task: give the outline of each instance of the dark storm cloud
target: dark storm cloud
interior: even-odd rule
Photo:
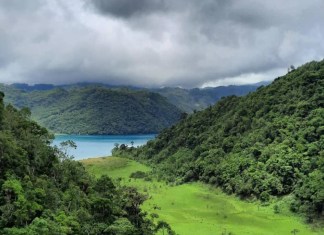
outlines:
[[[234,0],[101,0],[1,0],[0,5],[0,82],[59,83],[70,83],[82,81],[104,82],[114,84],[128,84],[141,86],[182,86],[186,87],[249,83],[272,79],[286,72],[286,68],[292,64],[296,66],[309,61],[322,59],[324,54],[324,31],[322,25],[324,21],[324,0],[288,0],[284,1]]]
[[[157,11],[161,10],[165,7],[164,2],[164,0],[108,0],[110,1],[102,0],[93,0],[89,3],[92,3],[100,12],[106,14],[110,14],[119,17],[125,17],[127,18],[135,15],[139,15],[152,12],[153,11]]]

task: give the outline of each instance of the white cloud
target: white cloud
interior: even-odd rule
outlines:
[[[229,77],[208,82],[203,84],[201,87],[214,87],[226,85],[237,85],[250,84],[254,84],[263,81],[272,81],[273,79],[283,75],[287,73],[287,69],[276,69],[272,70],[260,73],[251,73],[241,74],[237,76],[233,77]]]

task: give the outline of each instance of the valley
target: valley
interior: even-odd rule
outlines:
[[[180,1],[164,0],[0,0],[0,235],[324,235],[324,0],[259,1],[255,0],[184,0]]]

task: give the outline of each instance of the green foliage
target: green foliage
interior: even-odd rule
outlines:
[[[117,220],[113,222],[113,224],[108,227],[107,232],[114,235],[133,235],[136,231],[136,229],[135,228],[127,218],[121,218]]]
[[[30,113],[28,109],[17,110],[10,105],[4,106],[2,102],[2,94],[0,94],[0,120],[2,124],[0,130],[0,234],[9,235],[39,235],[78,234],[82,235],[113,234],[124,234],[145,235],[153,234],[155,229],[153,223],[146,218],[140,207],[146,197],[139,193],[134,188],[122,187],[114,184],[108,176],[102,176],[96,180],[90,176],[80,162],[73,161],[70,157],[66,156],[66,148],[75,146],[73,142],[62,143],[61,149],[50,147],[53,136],[46,130],[30,119]]]
[[[273,196],[294,194],[296,200],[292,205],[293,210],[305,213],[309,220],[322,218],[324,209],[323,185],[324,159],[323,155],[324,137],[324,61],[320,62],[312,62],[292,71],[285,76],[276,79],[271,85],[260,88],[255,92],[243,97],[232,96],[223,99],[214,106],[189,116],[174,126],[161,132],[156,139],[137,149],[115,149],[114,154],[131,157],[144,161],[152,165],[159,176],[169,181],[184,182],[200,180],[220,187],[229,194],[234,193],[243,198],[257,198],[266,203]]]

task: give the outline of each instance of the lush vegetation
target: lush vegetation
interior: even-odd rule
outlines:
[[[2,86],[0,88],[6,92],[7,96],[7,101],[19,108],[28,107],[32,110],[32,118],[45,127],[56,133],[75,134],[141,134],[156,133],[178,121],[181,114],[181,111],[171,104],[163,97],[159,94],[146,91],[134,91],[126,89],[109,89],[101,87],[90,87],[70,89],[56,88],[56,89],[28,92],[16,89],[10,86]]]
[[[89,175],[82,164],[71,159],[65,154],[66,147],[73,146],[73,142],[68,141],[61,144],[61,149],[50,147],[52,137],[46,130],[30,119],[30,113],[28,109],[17,110],[11,105],[3,106],[3,93],[0,93],[0,234],[7,235],[63,235],[67,234],[96,235],[100,234],[113,235],[154,234],[163,221],[155,224],[146,217],[140,206],[146,199],[145,195],[138,193],[135,188],[123,186],[113,182],[108,176],[104,175],[96,179]]]
[[[256,199],[266,202],[272,198],[288,195],[293,196],[290,205],[291,210],[304,214],[309,222],[323,220],[324,208],[324,80],[324,61],[309,63],[275,80],[271,85],[260,88],[255,92],[243,97],[232,96],[221,100],[214,106],[189,116],[176,125],[162,132],[155,140],[151,141],[145,146],[138,149],[131,148],[115,149],[115,154],[132,157],[150,163],[160,177],[171,182],[181,183],[193,181],[202,181],[220,187],[229,194],[236,194],[243,198]]]
[[[154,221],[163,220],[170,224],[177,234],[182,235],[219,235],[223,234],[244,235],[260,235],[258,234],[268,235],[279,234],[277,235],[292,234],[298,234],[309,235],[322,234],[323,230],[319,229],[313,229],[304,223],[301,218],[291,213],[287,202],[291,201],[291,196],[266,204],[258,202],[245,202],[233,196],[229,196],[221,192],[220,189],[201,183],[187,183],[179,185],[171,184],[167,184],[163,180],[158,182],[150,172],[150,168],[135,161],[126,158],[110,157],[102,158],[88,159],[82,161],[87,170],[99,178],[103,174],[107,174],[115,180],[124,185],[136,187],[141,192],[148,195],[148,200],[143,203],[142,208]],[[135,179],[130,176],[137,175],[139,171],[151,175],[152,179]],[[163,235],[162,231],[158,234]]]

